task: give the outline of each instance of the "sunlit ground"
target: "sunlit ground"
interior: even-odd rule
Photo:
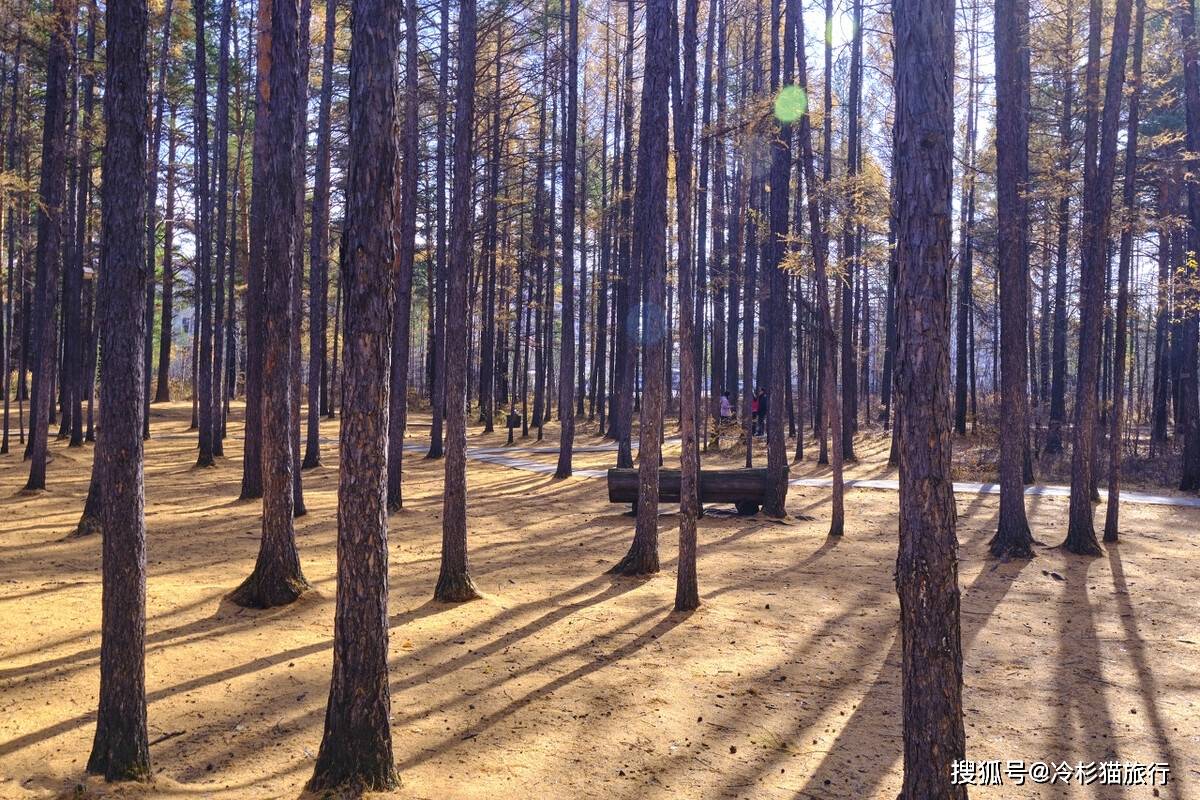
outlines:
[[[633,530],[625,508],[608,505],[602,479],[553,480],[547,475],[469,461],[470,543],[473,576],[487,599],[452,608],[430,602],[438,567],[443,462],[405,454],[405,510],[391,518],[389,535],[393,738],[404,798],[636,797],[895,798],[901,777],[900,646],[893,579],[896,493],[851,490],[844,541],[827,540],[827,489],[792,489],[785,523],[715,511],[701,521],[699,569],[703,608],[690,616],[672,614],[677,517],[665,506],[660,528],[663,573],[649,580],[612,579],[603,572],[624,553]],[[240,610],[222,599],[250,571],[257,550],[259,503],[238,501],[242,440],[232,437],[217,469],[197,470],[187,402],[155,407],[146,465],[149,575],[147,673],[153,785],[113,788],[83,774],[93,732],[98,678],[100,569],[97,539],[66,539],[82,509],[92,452],[53,442],[47,494],[20,496],[27,469],[16,450],[0,464],[0,798],[102,796],[295,798],[300,794],[319,745],[330,671],[335,586],[336,422],[325,421],[324,466],[304,474],[308,515],[296,523],[303,568],[315,590],[293,607],[263,612]],[[1125,540],[1094,560],[1042,548],[1034,562],[998,564],[984,557],[997,518],[995,497],[958,497],[968,757],[977,760],[1170,762],[1173,780],[1160,797],[1200,798],[1200,598],[1195,590],[1200,551],[1200,511],[1125,505]],[[1150,788],[1085,789],[1072,785],[976,788],[974,797],[1150,797]],[[1035,536],[1052,546],[1065,536],[1066,499],[1029,498]],[[885,444],[863,441],[855,475],[884,475]],[[613,452],[580,453],[579,466],[609,466]],[[429,431],[418,414],[409,437],[423,443]],[[793,475],[822,475],[810,462],[793,467]],[[471,443],[503,444],[504,431]],[[579,445],[601,443],[586,430]],[[240,435],[240,408],[230,430]]]

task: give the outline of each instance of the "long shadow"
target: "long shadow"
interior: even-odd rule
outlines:
[[[1058,603],[1058,655],[1054,670],[1055,701],[1054,708],[1054,744],[1077,742],[1080,737],[1067,735],[1074,730],[1087,739],[1084,752],[1060,753],[1063,758],[1078,756],[1081,761],[1106,761],[1116,759],[1116,731],[1104,686],[1101,657],[1092,605],[1087,593],[1087,575],[1096,558],[1069,556],[1065,572],[1064,592]],[[1126,797],[1126,792],[1121,785],[1105,787],[1115,797]],[[1088,722],[1089,712],[1095,718],[1098,728]],[[1073,616],[1073,608],[1079,610],[1079,617]]]
[[[870,797],[890,773],[897,757],[892,758],[890,764],[877,764],[874,769],[864,770],[853,763],[861,748],[861,742],[873,738],[869,732],[879,729],[877,720],[885,717],[899,724],[899,716],[892,713],[900,704],[900,681],[895,679],[901,675],[901,639],[898,633],[892,637],[892,644],[884,659],[881,671],[832,743],[827,753],[812,773],[796,797],[820,796],[823,791],[827,793],[824,781],[846,771],[861,777],[863,782],[853,787],[854,796]],[[1028,562],[1021,562],[985,564],[962,596],[962,609],[969,612],[961,616],[962,644],[964,662],[972,644]]]
[[[476,736],[535,702],[551,695],[560,689],[588,675],[596,672],[635,653],[648,644],[664,635],[685,621],[691,614],[672,613],[650,629],[608,654],[595,657],[590,661],[554,679],[510,703],[502,708],[483,717],[472,729]],[[403,770],[424,762],[451,749],[463,741],[463,735],[455,735],[444,739],[432,747],[423,748],[421,752],[404,759],[397,764],[398,769]]]
[[[1173,746],[1157,700],[1160,691],[1146,653],[1146,645],[1138,630],[1135,612],[1126,580],[1120,552],[1120,542],[1106,545],[1108,559],[1112,574],[1115,594],[1120,610],[1119,616],[1125,632],[1125,643],[1136,674],[1138,678],[1140,693],[1158,744],[1164,751],[1166,762],[1174,768],[1182,768],[1183,764]],[[1182,789],[1176,788],[1178,778],[1173,778],[1162,791],[1171,792],[1165,796],[1183,797]]]
[[[496,627],[523,610],[555,604],[555,610],[501,638],[508,643],[524,638],[591,602],[557,607],[564,598],[598,584],[607,583],[609,587],[589,600],[601,602],[636,587],[632,582],[622,586],[603,576],[574,588],[545,599],[515,606],[461,634],[466,636]],[[154,691],[146,695],[148,704],[176,693],[183,693],[248,675],[279,663],[301,658],[332,648],[332,640],[322,640],[274,654],[270,659],[263,657]],[[95,714],[87,713],[61,721],[0,744],[0,757],[22,748],[64,733],[93,718]],[[394,628],[407,622],[452,608],[429,601],[414,609],[389,618],[389,625]],[[421,673],[430,678],[475,661],[478,657],[459,657]],[[447,647],[447,642],[427,648],[431,657]],[[261,619],[256,615],[264,612],[254,612],[244,627],[256,626]],[[186,627],[198,626],[210,622],[212,618],[197,621]],[[274,610],[280,615],[288,612],[285,608]],[[87,665],[71,665],[78,670]]]

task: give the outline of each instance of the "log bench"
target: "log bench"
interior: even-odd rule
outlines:
[[[734,505],[740,515],[749,516],[757,513],[765,500],[770,482],[768,470],[764,468],[736,468],[732,469],[701,469],[700,474],[699,499],[701,503],[729,503]],[[609,468],[607,475],[608,494],[610,503],[631,503],[636,513],[639,485],[637,468]],[[659,469],[659,502],[676,503],[680,501],[681,473],[679,469]]]

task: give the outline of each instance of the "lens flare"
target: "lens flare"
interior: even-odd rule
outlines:
[[[774,115],[781,122],[787,124],[793,123],[806,113],[807,107],[807,96],[805,90],[797,85],[789,85],[782,88],[775,99],[774,108]]]

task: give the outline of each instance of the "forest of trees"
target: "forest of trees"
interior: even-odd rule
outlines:
[[[1066,551],[1083,557],[1118,539],[1122,470],[1152,473],[1182,492],[1200,491],[1200,276],[1200,65],[1193,0],[840,0],[651,0],[587,4],[574,0],[127,0],[9,0],[0,9],[0,452],[28,459],[28,492],[54,485],[49,438],[94,450],[91,484],[75,535],[104,537],[99,716],[88,770],[119,780],[150,775],[144,676],[146,551],[142,460],[154,403],[191,401],[198,467],[241,456],[241,499],[261,500],[261,547],[252,573],[230,583],[231,600],[252,609],[288,605],[307,591],[293,521],[305,513],[304,473],[337,460],[338,587],[332,683],[312,788],[395,785],[387,682],[388,516],[404,507],[402,462],[409,411],[432,414],[428,458],[445,461],[439,602],[478,598],[469,567],[467,429],[535,441],[558,429],[556,478],[569,478],[581,437],[614,440],[617,466],[638,468],[638,501],[627,554],[613,553],[614,574],[659,572],[659,476],[667,436],[681,437],[677,612],[698,608],[699,470],[707,453],[734,445],[772,477],[764,514],[782,518],[789,462],[814,459],[832,468],[831,536],[854,537],[841,475],[865,437],[888,437],[900,480],[896,574],[903,644],[904,798],[965,797],[949,773],[965,747],[952,465],[958,448],[982,448],[1000,489],[1000,519],[989,549],[995,558],[1032,558],[1039,537],[1026,518],[1025,487],[1036,479],[1070,481]],[[756,451],[751,405],[763,390],[767,447]],[[735,431],[720,424],[722,394],[736,410]],[[320,438],[326,419],[341,421],[336,445]],[[1094,519],[1101,488],[1108,490],[1103,527]]]

